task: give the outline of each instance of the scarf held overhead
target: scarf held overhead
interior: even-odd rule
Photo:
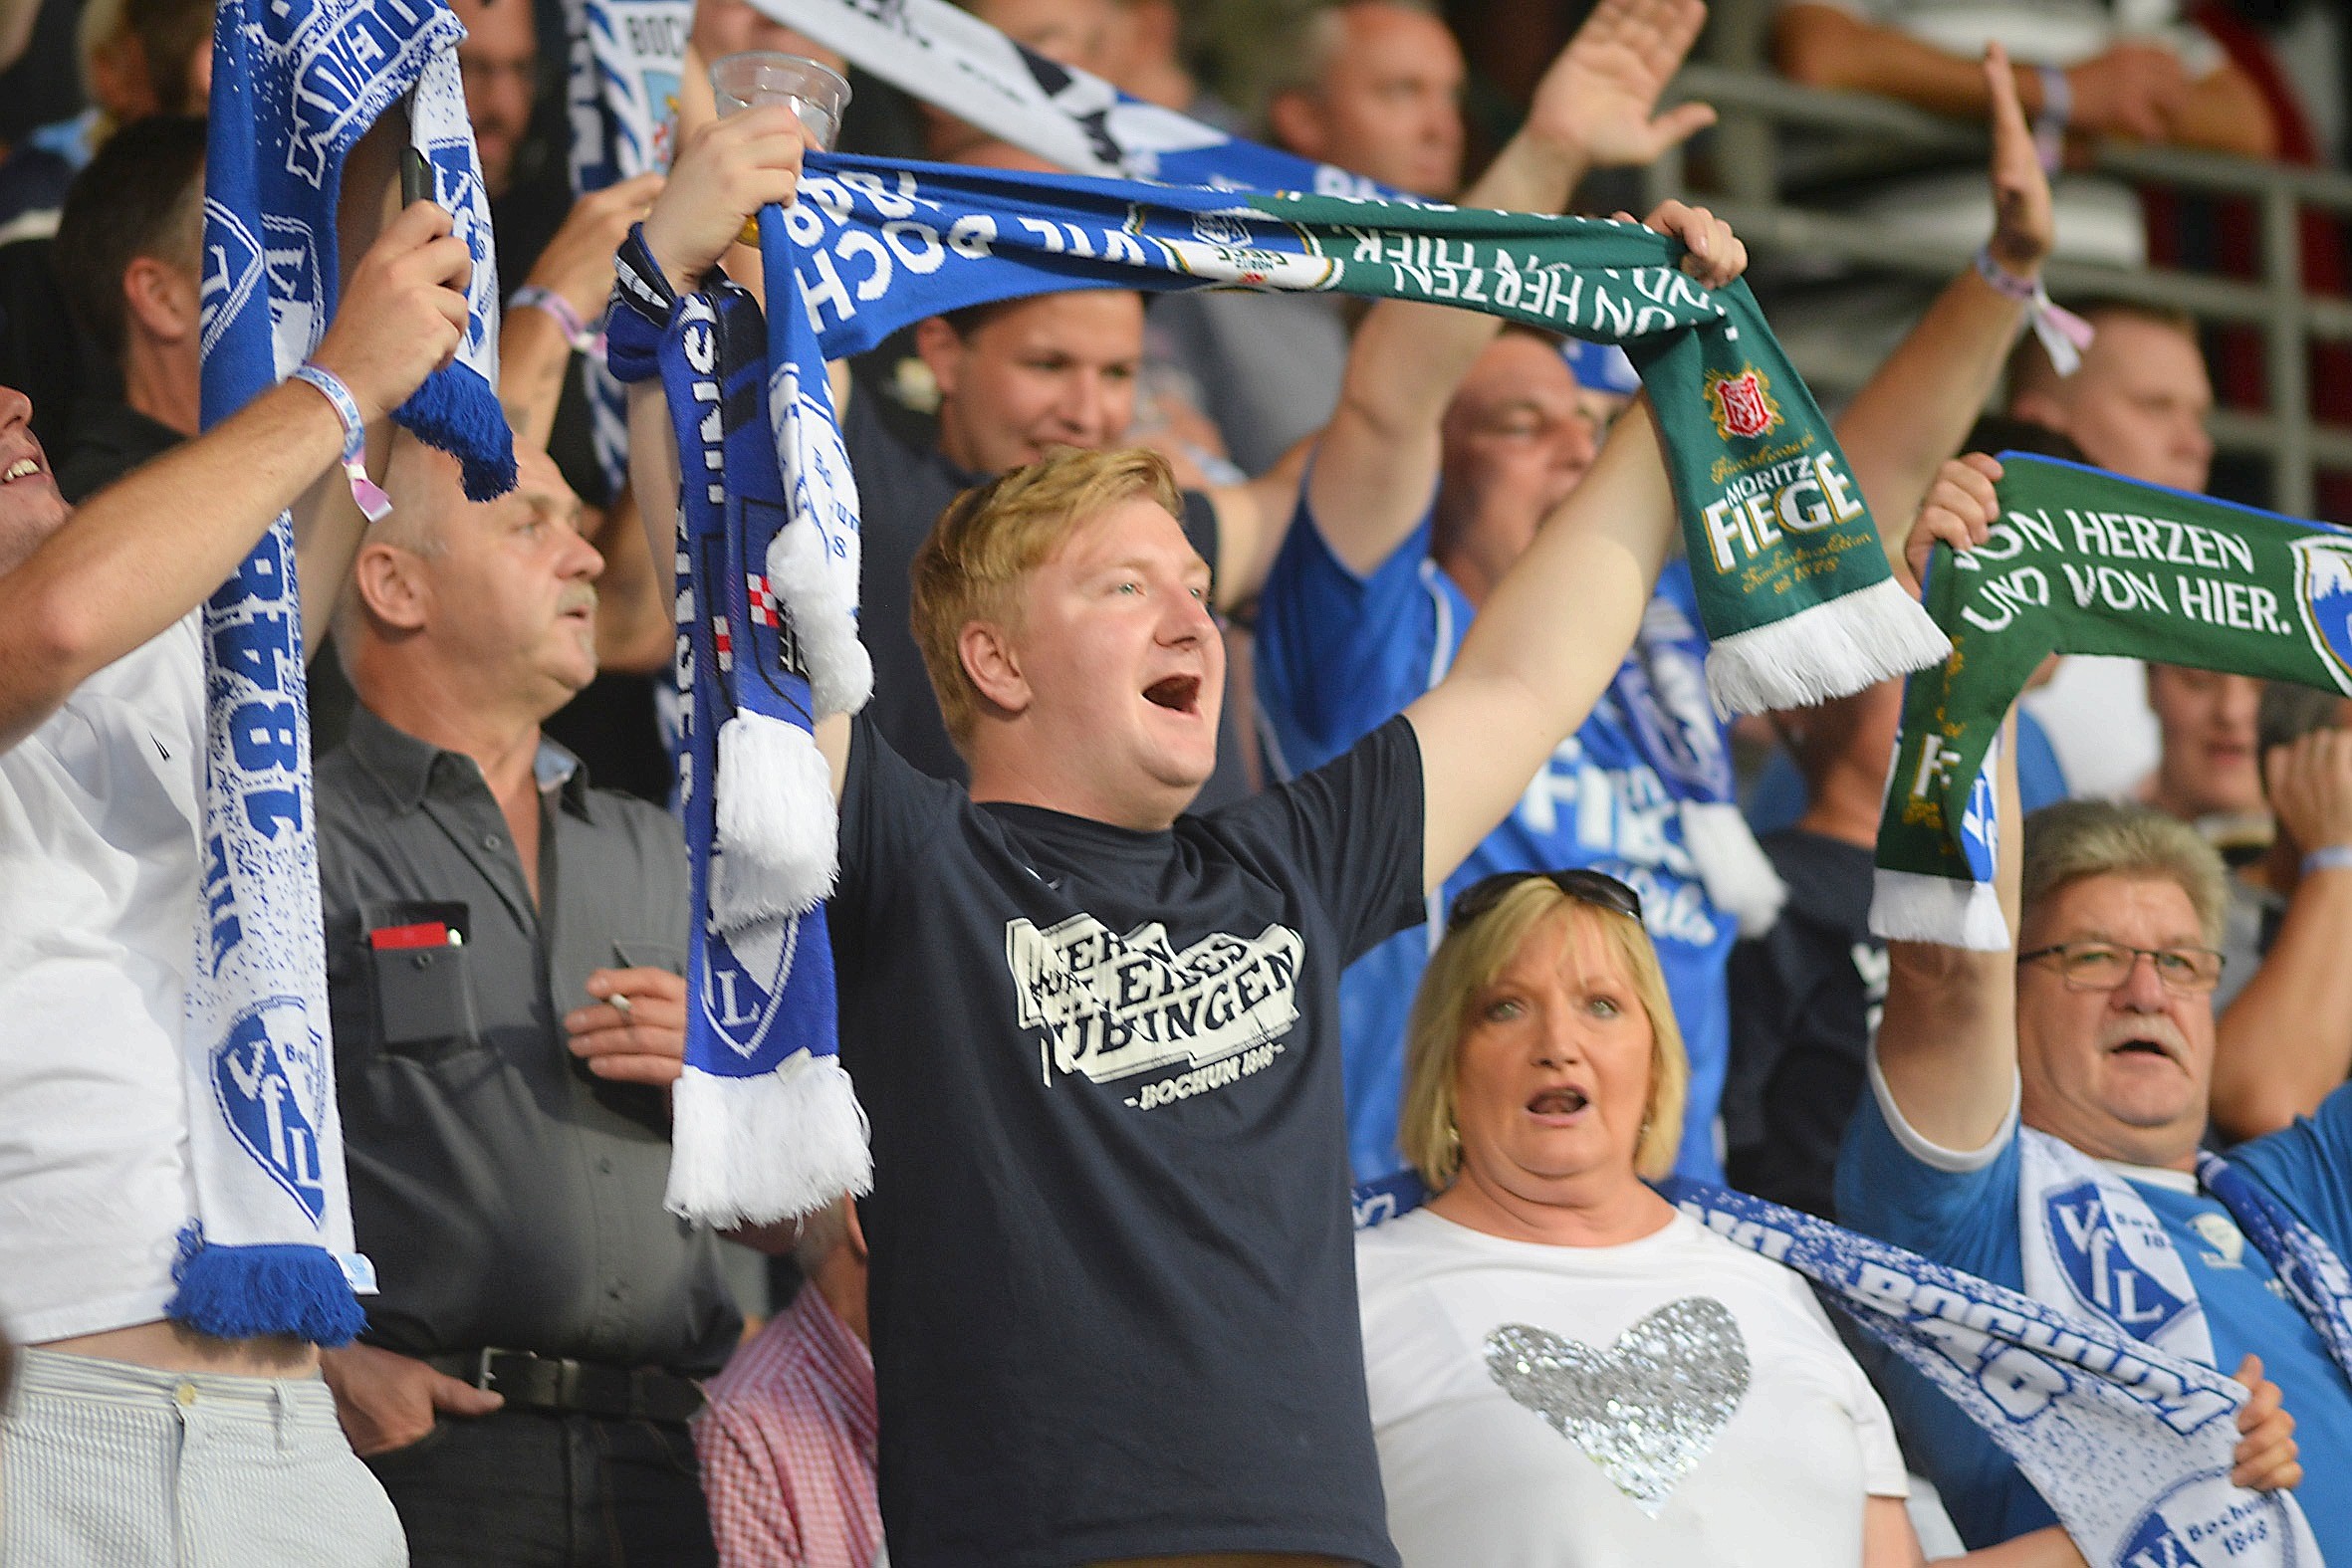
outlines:
[[[314,827],[302,625],[291,520],[283,514],[201,611],[208,712],[201,826],[202,904],[189,976],[184,1045],[196,1214],[184,1235],[169,1316],[224,1339],[282,1332],[329,1345],[347,1341],[363,1321],[352,1293],[372,1289],[372,1274],[353,1246],[333,1078]],[[216,18],[206,188],[201,336],[203,422],[214,425],[293,371],[318,343],[338,292],[335,212],[345,154],[382,112],[412,93],[411,132],[474,255],[476,312],[495,312],[489,229],[453,53],[462,29],[441,4],[223,1]],[[427,439],[461,453],[471,482],[513,473],[495,397],[482,373],[494,313],[470,323],[462,362],[440,372],[399,411]]]
[[[2055,460],[2004,454],[1999,516],[1986,545],[1968,554],[1937,553],[1927,590],[1927,610],[1953,641],[1946,663],[1911,677],[1877,846],[1872,928],[1881,937],[1998,952],[2011,942],[1992,884],[1999,833],[1992,751],[2003,718],[2046,653],[2121,655],[2293,682],[2352,695],[2352,533],[2136,482]]]
[[[565,0],[570,52],[567,98],[571,126],[569,165],[574,197],[667,166],[672,155],[680,86],[694,11],[692,0]],[[610,489],[617,494],[625,483],[627,455],[625,394],[594,350],[581,359],[582,384],[589,412],[592,448]]]
[[[1725,712],[1811,704],[1939,658],[1949,647],[1890,576],[1873,523],[1825,420],[1782,353],[1744,282],[1711,293],[1679,271],[1680,245],[1636,225],[1325,197],[1218,191],[811,154],[799,201],[783,215],[798,262],[769,247],[772,347],[781,366],[783,302],[798,299],[827,359],[868,349],[898,328],[947,309],[1086,287],[1169,291],[1221,285],[1448,303],[1592,340],[1621,343],[1632,354],[1657,413],[1711,648],[1709,688]]]
[[[743,516],[738,556],[763,567],[762,591],[784,616],[815,719],[855,710],[870,688],[870,668],[855,635],[859,551],[855,488],[827,386],[823,361],[867,350],[903,325],[960,307],[1070,289],[1242,286],[1342,292],[1461,305],[1628,347],[1654,400],[1691,552],[1698,608],[1713,637],[1707,680],[1718,706],[1749,708],[1810,703],[1940,656],[1947,644],[1889,574],[1877,534],[1824,420],[1779,350],[1744,283],[1711,294],[1679,271],[1676,243],[1633,224],[1521,216],[1325,197],[1282,197],[878,161],[811,152],[796,204],[759,217],[770,296],[768,402],[787,513]],[[832,802],[800,715],[774,710],[768,670],[756,681],[740,650],[732,672],[697,666],[699,681],[726,687],[713,786],[720,871],[710,882],[715,923],[809,909],[831,885]],[[769,1059],[763,1045],[725,1055],[689,1041],[688,1068],[735,1081],[731,1092],[711,1095],[713,1145],[742,1148],[770,1143],[743,1059]],[[776,1219],[806,1184],[760,1184],[746,1175],[717,1190],[690,1183],[671,1194],[683,1211],[707,1218]],[[681,1112],[676,1138],[687,1149],[707,1133]]]

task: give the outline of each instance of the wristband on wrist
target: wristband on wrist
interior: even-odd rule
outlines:
[[[2086,321],[2052,301],[2039,277],[2028,280],[2007,271],[1993,254],[1989,243],[1978,252],[1974,262],[1979,276],[1994,290],[2025,306],[2027,321],[2060,377],[2070,376],[2080,367],[2082,351],[2093,341],[2094,330]]]
[[[2300,863],[2300,875],[2309,876],[2319,871],[2337,869],[2352,869],[2352,844],[2335,844],[2312,849],[2305,854]]]
[[[297,367],[290,378],[310,385],[327,398],[344,430],[341,460],[353,500],[370,524],[378,522],[393,510],[387,494],[368,477],[365,468],[365,427],[357,403],[344,382],[330,371],[308,360]]]
[[[615,256],[615,298],[625,304],[658,329],[665,329],[677,302],[677,294],[645,243],[642,223],[632,225]]]
[[[508,301],[508,310],[538,309],[554,319],[572,349],[585,353],[594,352],[598,339],[598,331],[582,318],[567,299],[556,291],[537,285],[526,285],[515,292]]]
[[[2032,125],[2039,159],[2046,174],[2056,172],[2062,157],[2065,133],[2070,121],[2072,107],[2072,92],[2070,80],[2062,69],[2045,65],[2036,69],[2041,90],[2041,109]]]

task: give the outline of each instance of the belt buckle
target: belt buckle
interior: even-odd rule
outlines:
[[[496,1348],[485,1346],[478,1353],[473,1383],[475,1387],[488,1392],[496,1392],[493,1386],[494,1374],[492,1368],[493,1358],[507,1353]]]

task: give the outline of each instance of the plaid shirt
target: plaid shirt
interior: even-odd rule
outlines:
[[[877,1412],[871,1355],[812,1285],[805,1285],[787,1310],[768,1323],[708,1385],[709,1407],[693,1426],[721,1568],[871,1568],[882,1537],[875,1485]]]

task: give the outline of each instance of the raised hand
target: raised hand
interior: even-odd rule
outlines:
[[[2176,118],[2190,98],[2191,84],[2176,54],[2162,46],[2144,42],[2123,42],[2066,71],[2072,95],[2071,124],[2082,129],[2149,142],[2170,140]]]
[[[601,316],[614,281],[613,257],[632,224],[646,217],[665,183],[662,173],[648,172],[582,196],[541,255],[525,283],[560,294],[584,321],[593,322]]]
[[[1992,106],[1992,147],[1988,173],[1997,217],[1989,245],[1994,261],[2011,275],[2028,280],[2035,279],[2054,244],[2054,219],[2049,181],[2017,95],[2013,70],[2000,44],[1988,44],[1984,65]]]
[[[1922,505],[1904,550],[1914,584],[1924,580],[1929,555],[1939,541],[1958,551],[1969,551],[1986,542],[1999,509],[1995,484],[2002,475],[2002,466],[1996,458],[1982,453],[1972,453],[1944,462]]]
[[[401,403],[434,369],[449,361],[465,338],[471,259],[466,243],[453,236],[451,214],[429,201],[411,203],[389,222],[351,274],[331,324],[311,358],[343,381],[370,421]]]
[[[1595,166],[1643,165],[1715,122],[1716,112],[1704,104],[1686,104],[1656,114],[1658,99],[1696,40],[1707,15],[1703,0],[1601,0],[1538,84],[1530,109],[1528,130]]]
[[[2319,848],[2352,845],[2352,731],[2321,728],[2284,745],[2273,747],[2263,761],[2266,789],[2280,824],[2304,854]]]
[[[1710,210],[1670,199],[1660,204],[1642,224],[1653,231],[1682,241],[1687,249],[1681,269],[1709,288],[1722,288],[1743,275],[1749,258],[1746,247],[1727,222],[1716,217]],[[1629,213],[1615,214],[1620,221],[1633,221]]]
[[[676,292],[693,292],[761,207],[771,203],[790,204],[796,191],[807,139],[800,118],[788,105],[774,104],[749,109],[701,126],[685,139],[666,184],[643,222],[644,243]]]

